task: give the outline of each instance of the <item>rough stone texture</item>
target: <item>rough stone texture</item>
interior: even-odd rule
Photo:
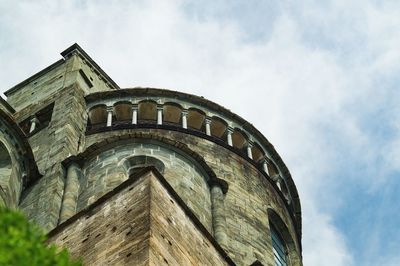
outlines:
[[[184,201],[194,212],[207,229],[212,233],[210,190],[206,182],[207,177],[203,175],[194,163],[189,161],[182,155],[170,149],[156,144],[144,143],[133,143],[135,144],[121,145],[101,153],[95,156],[84,165],[84,172],[80,187],[81,191],[78,201],[78,211],[82,209],[128,178],[128,173],[124,166],[126,159],[136,156],[147,155],[158,159],[164,163],[165,169],[163,174],[168,181]]]
[[[44,175],[37,185],[24,192],[23,198],[20,203],[20,206],[31,219],[48,230],[54,228],[58,222],[62,196],[64,188],[64,170],[61,163],[65,158],[78,152],[81,141],[84,137],[85,122],[86,118],[85,103],[82,99],[83,95],[83,91],[77,86],[71,86],[59,92],[54,103],[54,107],[51,121],[49,125],[45,128],[31,136],[29,139],[39,170]]]
[[[22,187],[22,166],[20,160],[20,155],[15,152],[15,143],[4,134],[0,131],[0,206],[2,205],[15,208],[18,204]]]
[[[0,173],[0,204],[17,205],[28,217],[48,231],[53,230],[51,241],[71,247],[73,254],[84,256],[85,260],[99,264],[162,264],[166,261],[170,264],[188,264],[223,265],[228,262],[221,257],[221,246],[237,265],[249,265],[255,262],[265,265],[274,265],[270,227],[271,222],[285,237],[290,265],[302,265],[301,259],[300,224],[292,220],[293,211],[271,179],[244,154],[222,142],[193,129],[182,129],[179,123],[158,125],[147,125],[142,121],[130,129],[111,127],[104,128],[96,134],[86,131],[91,92],[96,92],[96,104],[111,104],[102,100],[102,95],[113,88],[117,88],[97,65],[81,51],[72,47],[68,53],[63,54],[63,59],[5,93],[16,112],[1,101],[0,123],[4,112],[12,113],[13,127],[18,129],[18,124],[27,121],[47,106],[53,106],[50,121],[38,130],[15,138],[4,130],[0,131],[0,143],[5,146],[11,159],[11,168],[7,155],[3,158],[4,166]],[[130,180],[131,169],[126,166],[127,159],[133,156],[150,156],[160,161],[165,165],[163,174],[169,184],[161,186],[157,182],[143,183],[114,195],[113,193]],[[30,164],[37,166],[42,176],[20,192],[23,165],[17,163],[26,161],[26,155],[18,146],[29,146],[31,159]],[[66,181],[68,167],[71,162],[75,163],[77,173],[73,179]],[[17,178],[6,179],[10,174],[10,168]],[[125,95],[134,96],[127,90],[123,90],[121,97]],[[188,97],[188,101],[203,102],[194,97]],[[140,92],[140,97],[146,97],[147,89]],[[70,217],[72,222],[59,223]],[[172,192],[163,188],[171,185]],[[229,114],[219,107],[214,109]],[[112,198],[101,200],[112,194]],[[86,216],[80,216],[83,211]]]
[[[228,265],[229,261],[225,260],[224,255],[219,252],[214,245],[198,228],[196,224],[187,215],[175,198],[167,190],[159,180],[151,171],[142,176],[134,183],[127,181],[115,190],[106,195],[107,199],[95,203],[81,214],[79,218],[68,221],[58,229],[51,233],[48,241],[69,249],[72,256],[82,258],[84,265]]]
[[[214,171],[218,177],[228,182],[229,188],[224,200],[226,223],[226,230],[227,238],[226,245],[221,244],[227,251],[230,257],[239,265],[249,265],[257,259],[262,263],[266,265],[273,265],[272,242],[270,235],[268,213],[268,208],[275,210],[284,221],[287,226],[290,233],[291,237],[296,243],[296,249],[295,253],[291,259],[294,265],[300,265],[298,255],[301,252],[296,239],[295,229],[285,204],[273,187],[266,179],[264,175],[242,157],[215,143],[195,136],[174,131],[170,131],[159,129],[134,129],[130,130],[125,130],[113,131],[90,135],[86,137],[86,148],[94,144],[113,136],[131,136],[138,132],[142,134],[149,133],[174,140],[178,139],[183,143],[187,144],[192,150],[200,154],[206,162]]]
[[[95,69],[79,56],[75,54],[66,60],[62,61],[62,60],[53,65],[45,74],[41,75],[34,79],[16,86],[17,90],[5,93],[7,97],[7,101],[16,111],[20,111],[49,98],[54,98],[55,94],[58,94],[60,90],[69,86],[76,84],[84,91],[85,95],[90,93],[108,90],[111,89],[98,74]],[[83,74],[87,80],[87,81],[83,78]]]

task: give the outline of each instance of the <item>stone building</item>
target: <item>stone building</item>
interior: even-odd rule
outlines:
[[[150,88],[121,88],[75,43],[63,52],[60,60],[5,92],[8,101],[0,100],[0,204],[19,209],[48,232],[49,242],[68,248],[74,257],[81,257],[85,265],[302,265],[301,246],[301,209],[297,190],[289,172],[281,158],[265,137],[247,121],[221,106],[201,97],[169,90]]]

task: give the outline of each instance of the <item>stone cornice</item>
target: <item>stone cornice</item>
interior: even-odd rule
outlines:
[[[299,238],[301,238],[301,205],[297,189],[290,173],[287,167],[278,153],[273,146],[262,133],[258,130],[250,123],[243,118],[218,104],[199,96],[194,95],[171,90],[155,88],[143,88],[137,87],[135,88],[127,88],[111,91],[98,92],[87,95],[85,98],[87,102],[105,101],[111,99],[129,97],[135,98],[136,97],[159,97],[174,98],[180,101],[186,101],[209,109],[221,114],[230,119],[238,124],[262,144],[262,146],[266,148],[270,157],[275,163],[286,180],[288,188],[290,191],[293,202],[294,209],[295,211],[297,231],[299,232]]]
[[[69,47],[60,54],[64,57],[65,61],[66,60],[72,55],[77,54],[84,60],[92,67],[94,68],[95,72],[101,76],[109,85],[112,89],[119,89],[119,86],[107,75],[105,71],[103,71],[101,67],[76,43],[75,43]]]
[[[47,67],[28,78],[14,86],[5,92],[4,93],[7,97],[26,85],[52,70],[61,65],[65,62],[63,59],[61,59]]]
[[[21,82],[11,88],[4,93],[7,97],[26,85],[40,77],[59,66],[65,63],[66,61],[71,55],[76,54],[80,56],[84,60],[96,71],[98,75],[102,77],[104,81],[109,84],[110,88],[115,89],[119,89],[119,87],[89,55],[76,43],[75,43],[62,52],[60,53],[64,58],[59,60],[47,67]]]

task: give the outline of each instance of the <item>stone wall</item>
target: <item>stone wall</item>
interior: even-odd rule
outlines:
[[[20,207],[27,215],[31,219],[47,230],[54,228],[58,222],[61,203],[64,187],[64,170],[61,164],[63,160],[71,155],[77,154],[84,135],[86,116],[85,107],[85,103],[83,99],[83,92],[78,86],[71,86],[58,92],[57,96],[54,102],[54,107],[51,121],[48,126],[30,137],[29,141],[40,172],[43,176],[38,182],[26,190],[20,203]]]
[[[64,87],[66,68],[66,64],[59,64],[45,74],[39,77],[25,85],[11,94],[7,94],[7,101],[17,112],[27,107],[32,104],[35,104],[47,98],[52,94],[57,92]]]
[[[300,258],[300,249],[292,220],[284,202],[275,189],[262,173],[258,171],[255,167],[242,157],[215,143],[202,138],[180,132],[157,129],[133,129],[129,130],[119,130],[90,135],[86,137],[86,148],[112,136],[120,136],[124,140],[130,133],[133,139],[136,131],[142,134],[149,133],[185,143],[188,147],[202,156],[206,162],[214,171],[218,177],[228,182],[229,188],[224,200],[225,209],[227,242],[222,245],[232,259],[239,265],[249,265],[257,259],[265,265],[273,265],[272,241],[270,236],[268,208],[275,210],[284,222],[295,245],[295,250],[290,259],[294,265],[301,265]]]
[[[95,156],[90,160],[84,164],[82,177],[80,187],[80,193],[77,206],[77,211],[81,210],[118,185],[128,178],[128,170],[125,163],[129,158],[145,155],[158,159],[164,164],[165,168],[163,174],[168,181],[178,194],[193,211],[206,228],[212,233],[212,221],[211,212],[210,189],[206,181],[208,177],[201,173],[201,169],[182,155],[167,147],[160,146],[156,143],[133,143],[114,147]]]
[[[21,155],[17,153],[17,148],[14,146],[18,143],[13,142],[7,135],[7,134],[3,131],[7,129],[0,127],[0,206],[2,205],[7,206],[11,208],[16,208],[18,205],[22,189],[23,183],[23,167],[22,163],[23,159]]]
[[[37,76],[36,75],[16,87],[5,93],[7,96],[7,101],[17,112],[36,104],[40,103],[52,97],[61,90],[74,84],[78,85],[84,91],[85,95],[95,92],[103,91],[111,89],[97,73],[95,69],[91,66],[81,57],[77,55],[73,55],[67,59],[58,61],[47,69],[43,70],[43,73],[39,72]]]
[[[159,182],[161,177],[156,177],[151,171],[143,175],[139,174],[137,181],[129,179],[94,203],[88,208],[66,222],[50,233],[49,243],[54,243],[61,247],[67,247],[73,257],[81,257],[85,265],[227,265],[232,263],[218,246],[210,240],[210,236],[205,229],[199,229],[200,224],[196,224],[190,217],[187,209],[182,208],[182,201],[174,197],[171,193],[172,188],[165,187],[166,183]]]
[[[84,96],[94,92],[110,90],[110,81],[98,66],[82,54],[73,51],[65,54],[65,60],[61,60],[7,92],[8,101],[18,111],[12,115],[18,123],[27,121],[46,106],[54,104],[50,121],[48,125],[27,135],[36,162],[42,177],[24,191],[20,199],[12,200],[32,220],[48,231],[54,229],[60,222],[60,213],[65,209],[65,219],[78,212],[71,220],[61,224],[52,235],[51,241],[70,247],[74,254],[96,264],[120,264],[125,263],[146,264],[223,265],[227,263],[211,235],[218,239],[214,227],[218,226],[220,245],[237,265],[249,265],[257,260],[264,265],[274,265],[270,229],[271,222],[280,230],[287,230],[285,241],[290,241],[289,260],[292,265],[301,265],[301,247],[287,203],[272,180],[251,161],[252,151],[248,149],[247,157],[225,143],[209,132],[207,138],[200,132],[202,119],[192,120],[189,109],[188,120],[189,130],[185,128],[178,131],[163,129],[160,123],[147,128],[126,129],[110,126],[100,133],[92,134],[86,131],[88,109]],[[176,200],[159,184],[148,181],[139,186],[133,186],[114,197],[114,192],[121,189],[121,184],[127,184],[130,172],[125,163],[133,155],[153,157],[163,162],[165,179],[177,194],[185,207],[176,206]],[[62,163],[90,148],[96,152],[79,162],[74,162],[79,170],[67,194],[66,170]],[[15,150],[7,141],[0,139],[4,143],[12,162],[12,172],[20,178],[22,171]],[[221,188],[211,187],[220,179],[226,181],[229,188],[224,195]],[[115,142],[110,142],[106,150],[96,150],[96,143],[107,141],[111,136]],[[16,183],[8,183],[15,188],[8,189],[14,199],[18,195]],[[171,147],[154,139],[169,138]],[[163,113],[156,112],[157,104],[153,103],[154,119]],[[7,165],[0,174],[7,177],[10,173]],[[207,123],[206,131],[213,131],[212,125]],[[112,113],[106,110],[105,118],[112,117]],[[180,118],[179,112],[174,123],[178,123]],[[1,204],[9,200],[2,196]],[[108,201],[101,201],[105,197],[113,197]],[[96,94],[100,102],[103,94]],[[199,122],[197,126],[193,126],[193,121]],[[0,186],[6,188],[4,181]],[[125,106],[127,111],[135,113]],[[223,107],[217,107],[216,113]],[[299,223],[298,232],[302,231]]]

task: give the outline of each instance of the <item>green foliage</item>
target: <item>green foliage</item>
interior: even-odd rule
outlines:
[[[55,245],[47,246],[44,242],[46,238],[42,230],[37,226],[28,222],[24,215],[14,210],[10,210],[0,206],[0,265],[5,266],[11,265],[26,266],[75,266],[82,264],[79,262],[71,261],[68,253],[65,249],[60,252]]]

